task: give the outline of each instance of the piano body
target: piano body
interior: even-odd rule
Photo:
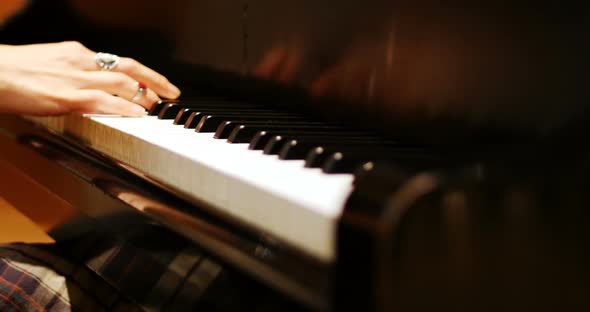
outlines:
[[[589,161],[584,135],[586,97],[581,88],[588,50],[583,38],[587,17],[575,10],[541,4],[504,6],[488,1],[470,4],[463,0],[445,4],[429,1],[254,1],[179,2],[174,31],[176,50],[165,58],[166,48],[134,56],[169,76],[185,92],[179,101],[162,101],[144,118],[134,119],[99,115],[51,117],[0,117],[2,164],[15,187],[23,186],[36,196],[46,195],[61,209],[40,224],[58,241],[97,227],[115,236],[138,224],[157,224],[204,249],[213,257],[309,310],[415,311],[435,309],[475,311],[583,309],[589,306],[588,198],[585,185]],[[111,53],[134,54],[136,41],[120,47],[114,37]],[[101,39],[85,42],[90,47],[106,43]],[[34,220],[41,212],[24,209]],[[7,199],[27,197],[13,192]],[[403,110],[423,105],[423,111]]]

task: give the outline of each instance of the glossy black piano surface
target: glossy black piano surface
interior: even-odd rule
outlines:
[[[136,28],[103,29],[91,23],[72,31],[68,23],[77,20],[73,10],[43,31],[12,33],[10,23],[1,36],[7,42],[24,43],[28,40],[79,40],[94,49],[132,55],[164,72],[185,91],[178,104],[163,102],[150,113],[192,127],[216,131],[220,139],[244,143],[288,159],[310,159],[310,166],[322,166],[325,172],[347,172],[356,174],[355,187],[339,224],[336,263],[328,267],[293,250],[260,238],[257,232],[185,207],[200,206],[136,176],[76,145],[59,157],[67,168],[116,198],[122,186],[159,203],[148,216],[168,226],[181,219],[192,226],[176,230],[224,262],[287,294],[310,309],[405,311],[442,309],[459,311],[586,310],[590,306],[588,204],[586,182],[589,172],[585,78],[588,63],[588,14],[573,5],[523,1],[507,3],[489,1],[440,3],[433,1],[227,1],[173,1],[165,15],[179,18],[166,32],[177,34],[146,49]],[[1,127],[16,135],[22,149],[52,156],[30,142],[42,138],[49,146],[62,140],[12,118],[2,118]],[[313,162],[313,152],[318,145],[333,154],[352,155],[356,162],[338,165],[338,159]],[[211,224],[223,234],[219,240],[202,239],[203,228],[195,224]],[[222,106],[193,108],[204,97]],[[32,12],[13,22],[14,27],[37,16]],[[259,247],[272,251],[276,258],[261,256]],[[268,144],[278,136],[288,138],[275,147]],[[105,216],[85,211],[99,221]],[[149,32],[161,33],[162,29],[154,26]],[[290,147],[304,142],[306,148]],[[49,6],[42,0],[34,6]],[[115,174],[105,178],[105,170]],[[239,258],[227,250],[240,252]]]

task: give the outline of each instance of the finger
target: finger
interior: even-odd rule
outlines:
[[[126,100],[120,97],[114,96],[104,91],[98,90],[76,90],[73,96],[70,97],[72,110],[82,113],[97,113],[114,114],[123,116],[136,117],[145,116],[145,108],[141,106]]]
[[[275,73],[279,70],[281,65],[284,61],[287,56],[287,51],[286,47],[281,45],[274,48],[268,52],[266,54],[262,59],[262,60],[255,68],[253,72],[254,75],[265,79],[272,79]]]
[[[317,78],[312,82],[310,89],[311,94],[318,96],[327,96],[333,93],[334,86],[337,84],[338,71],[333,69],[329,69],[329,70],[323,73]]]
[[[310,90],[313,95],[318,96],[324,96],[348,98],[354,98],[358,99],[367,96],[368,86],[366,82],[370,80],[370,70],[364,66],[354,63],[343,63],[326,71],[313,82],[312,82]]]
[[[300,64],[301,60],[301,51],[294,49],[286,58],[283,65],[281,70],[276,79],[281,82],[288,82],[294,79]]]
[[[102,90],[110,94],[119,96],[127,100],[132,101],[148,109],[150,109],[156,102],[160,100],[154,91],[147,89],[147,93],[133,101],[139,91],[139,87],[138,82],[123,73],[111,72],[88,72],[83,75],[81,89],[97,89]]]
[[[146,91],[146,95],[142,96],[137,99],[135,99],[135,95],[132,99],[132,102],[139,104],[144,107],[148,109],[148,110],[152,108],[152,106],[156,104],[160,99],[157,94],[153,91],[147,87]],[[136,91],[136,96],[138,92],[139,92],[138,87],[136,87],[138,91]]]
[[[151,89],[156,93],[166,98],[173,99],[180,97],[180,90],[175,86],[169,82],[167,78],[131,58],[121,58],[120,64],[113,70],[116,71],[121,72],[129,76],[138,81],[142,81]]]

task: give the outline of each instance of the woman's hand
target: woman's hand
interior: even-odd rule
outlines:
[[[0,113],[10,113],[34,115],[58,115],[72,112],[116,114],[126,116],[140,116],[162,97],[173,99],[180,95],[180,91],[163,76],[132,59],[122,57],[118,66],[110,71],[101,71],[94,60],[95,53],[77,42],[64,42],[58,43],[15,46],[0,45]],[[145,95],[133,102],[133,98],[138,94],[138,81],[148,86]]]

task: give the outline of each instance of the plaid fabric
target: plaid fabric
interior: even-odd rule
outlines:
[[[90,234],[72,241],[45,245],[12,244],[0,246],[0,311],[213,311],[257,311],[296,310],[300,309],[271,290],[234,271],[224,268],[195,247],[175,235],[160,229],[156,231],[141,231],[141,235],[128,235],[125,240],[112,238],[102,234]]]
[[[139,306],[127,298],[101,279],[84,265],[76,265],[61,258],[46,250],[49,246],[15,244],[3,246],[0,250],[0,311],[140,311]]]

